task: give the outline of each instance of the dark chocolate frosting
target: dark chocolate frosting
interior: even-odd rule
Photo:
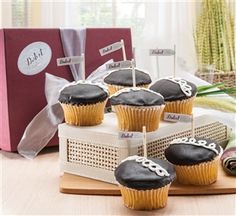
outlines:
[[[203,162],[207,162],[212,160],[218,155],[221,153],[222,149],[220,146],[213,141],[209,139],[204,138],[194,137],[196,145],[192,144],[191,143],[190,138],[181,138],[171,142],[170,146],[165,150],[165,156],[168,161],[176,165],[193,165],[198,164]],[[206,142],[205,147],[203,146],[198,146],[199,140],[205,141]],[[187,139],[187,141],[183,141],[183,139]],[[212,150],[211,148],[212,145]]]
[[[108,97],[108,93],[99,85],[87,83],[84,83],[80,82],[82,83],[73,84],[69,85],[63,89],[60,93],[59,100],[62,104],[63,103],[75,105],[75,104],[80,105],[94,104],[98,102],[102,102],[106,100]]]
[[[186,88],[191,88],[190,92],[189,93],[187,96],[181,88],[180,84],[177,83],[167,78],[165,78],[157,81],[153,84],[150,87],[150,89],[156,92],[162,94],[166,102],[167,101],[172,101],[181,100],[193,97],[197,93],[197,89],[196,85],[183,79],[180,79],[183,81],[181,82],[186,82],[186,83],[189,87]],[[178,81],[180,78],[177,78]]]
[[[171,164],[167,161],[162,160],[158,158],[146,158],[149,160],[159,165],[166,170],[169,175],[167,176],[159,176],[156,172],[151,170],[147,167],[143,166],[142,163],[138,162],[134,159],[131,158],[136,156],[130,156],[131,160],[126,160],[119,165],[116,169],[115,172],[115,177],[118,182],[123,186],[127,186],[126,187],[140,190],[144,190],[160,188],[165,186],[170,183],[175,179],[176,175],[173,165]]]
[[[133,86],[132,71],[132,69],[122,69],[120,70],[112,71],[109,75],[104,78],[104,82],[107,84],[122,86],[126,86],[129,87]],[[137,69],[135,69],[136,84],[137,86],[142,85],[149,84],[151,83],[151,79],[149,75],[149,74]]]
[[[126,88],[119,91],[110,97],[111,106],[112,105],[121,105],[140,106],[153,106],[160,105],[164,104],[164,99],[161,95],[154,92],[148,89],[135,87],[137,88]]]

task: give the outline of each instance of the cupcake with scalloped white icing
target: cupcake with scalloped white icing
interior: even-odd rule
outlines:
[[[169,147],[165,151],[165,156],[168,161],[175,165],[175,168],[178,182],[183,184],[200,185],[208,185],[214,183],[217,179],[218,169],[220,162],[220,158],[223,151],[221,146],[214,141],[209,139],[196,137],[193,138],[189,137],[180,138],[176,139],[171,142]]]
[[[195,98],[197,92],[197,88],[196,85],[188,81],[181,78],[175,78],[169,77],[171,78],[163,78],[158,80],[148,88],[156,92],[161,94],[164,98],[166,104],[164,112],[179,113],[184,114],[188,114],[188,115],[192,114],[193,102]]]
[[[102,85],[85,81],[77,81],[79,82],[74,82],[67,85],[60,91],[59,101],[63,109],[65,118],[65,122],[72,125],[81,126],[90,126],[97,125],[101,123],[104,117],[104,110],[108,97],[108,91]]]
[[[143,126],[147,126],[146,127],[147,132],[154,131],[158,129],[161,116],[165,106],[164,100],[163,96],[151,90],[144,88],[132,87],[134,88],[125,88],[117,92],[110,97],[110,101],[113,109],[117,115],[118,121],[119,129],[123,131],[142,131]]]
[[[167,161],[156,158],[147,158],[138,156],[134,155],[136,156],[131,156],[122,161],[115,171],[115,177],[119,185],[124,203],[125,206],[132,209],[141,210],[150,210],[157,209],[165,207],[167,203],[169,187],[174,180],[176,176],[174,166]]]

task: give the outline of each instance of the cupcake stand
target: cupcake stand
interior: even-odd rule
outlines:
[[[114,170],[120,161],[131,155],[143,155],[142,140],[138,139],[124,140],[119,139],[118,133],[117,120],[114,113],[108,113],[104,115],[104,120],[101,125],[90,127],[78,127],[62,124],[59,126],[60,154],[60,167],[62,174],[60,181],[60,191],[64,193],[89,194],[119,195],[120,191],[115,184],[114,174]],[[173,123],[161,122],[160,127],[157,131],[153,132],[147,133],[147,153],[149,157],[158,157],[164,159],[164,151],[172,140],[176,138],[191,135],[191,123],[181,123],[183,122]],[[227,176],[220,168],[219,173],[218,181],[210,186],[200,187],[178,185],[176,181],[171,187],[169,193],[172,195],[197,194],[209,194],[232,193],[236,193],[236,185],[233,177]],[[196,136],[210,138],[216,141],[223,146],[228,140],[230,132],[226,126],[213,118],[206,115],[196,115],[194,120]]]

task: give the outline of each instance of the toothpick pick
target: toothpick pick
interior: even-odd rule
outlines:
[[[192,113],[191,118],[192,116],[191,121],[191,130],[192,136],[194,139],[195,133],[194,122],[194,118]]]
[[[137,48],[133,47],[132,52],[134,61],[136,61],[136,49]]]
[[[143,126],[143,131],[142,129],[143,135],[143,147],[144,157],[147,157],[147,149],[146,136],[146,126]]]
[[[176,73],[176,46],[174,43],[174,67],[173,76],[175,79]]]
[[[157,74],[157,79],[161,78],[160,77],[160,73],[159,62],[159,58],[160,57],[156,56],[156,60]]]
[[[81,65],[82,79],[83,80],[85,80],[85,58],[84,53],[81,54],[82,60]]]
[[[125,48],[124,41],[122,38],[121,41],[120,40],[122,47],[123,60],[126,61],[126,59],[127,61]]]
[[[136,87],[136,77],[135,68],[135,64],[134,59],[131,60],[132,68],[132,77],[133,83],[133,87]]]

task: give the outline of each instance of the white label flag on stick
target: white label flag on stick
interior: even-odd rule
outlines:
[[[152,56],[156,56],[156,61],[157,73],[157,77],[159,80],[160,76],[159,62],[158,57],[161,56],[174,56],[174,71],[173,73],[175,78],[175,59],[176,49],[174,44],[174,49],[158,49],[160,48],[153,49],[149,49],[149,55]]]
[[[85,80],[85,57],[83,52],[81,55],[82,56],[74,56],[62,58],[58,58],[57,61],[57,66],[63,66],[76,64],[80,64],[82,76],[82,80]]]
[[[64,66],[68,65],[77,64],[81,63],[83,60],[83,56],[73,56],[69,57],[59,58],[57,60],[57,66]]]
[[[194,137],[195,135],[195,127],[194,118],[193,114],[191,115],[184,114],[174,113],[165,112],[164,115],[164,119],[165,121],[174,122],[191,122],[191,136]]]
[[[132,77],[133,83],[133,87],[136,87],[136,76],[135,67],[135,63],[134,59],[131,60],[132,70]]]
[[[164,115],[164,119],[165,121],[174,122],[190,122],[192,121],[192,117],[191,115],[183,114],[175,113],[165,112]]]
[[[175,55],[175,50],[171,49],[150,49],[149,51],[149,55],[152,56],[170,56]]]
[[[144,157],[147,157],[147,140],[146,136],[147,138],[146,128],[147,127],[143,126],[142,132],[133,132],[129,131],[129,132],[120,131],[118,134],[118,139],[121,140],[127,140],[138,139],[142,140],[143,149],[144,153]]]
[[[143,137],[143,133],[141,132],[128,132],[120,131],[118,134],[118,139],[123,140],[139,139],[142,139]]]
[[[117,42],[114,43],[107,46],[103,48],[99,49],[100,55],[103,56],[118,50],[121,49],[122,49],[123,58],[124,62],[126,59],[126,55],[124,43],[124,42],[123,38],[121,41]]]
[[[127,61],[121,61],[115,62],[108,64],[106,64],[106,69],[109,70],[117,69],[128,68],[132,67],[132,62],[129,60],[125,60]]]
[[[122,48],[122,46],[121,42],[117,42],[115,43],[114,43],[103,48],[99,49],[100,55],[103,56],[107,54],[111,53]]]

